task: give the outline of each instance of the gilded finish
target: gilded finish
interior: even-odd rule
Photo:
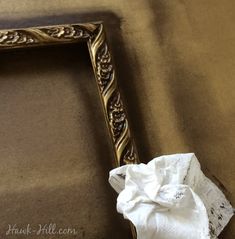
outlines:
[[[114,146],[118,165],[121,165],[131,163],[138,163],[137,153],[131,136],[127,118],[124,108],[120,93],[117,87],[117,83],[114,66],[112,62],[111,55],[105,36],[103,25],[99,24],[97,31],[97,34],[93,37],[89,38],[88,45],[89,48],[93,66],[95,73],[99,90],[103,104],[105,112],[105,116],[109,126],[109,128]]]
[[[82,25],[78,25],[74,24],[75,25],[63,25],[59,26],[41,27],[21,29],[11,30],[0,30],[0,49],[24,48],[26,47],[43,45],[67,43],[77,41],[75,40],[88,39],[91,35],[94,30],[95,25],[87,24],[87,27],[83,27]]]
[[[116,76],[110,50],[105,35],[103,23],[98,22],[96,23],[75,24],[28,28],[24,29],[6,30],[0,30],[0,50],[8,49],[23,48],[61,44],[74,43],[79,42],[82,40],[87,42],[93,68],[100,96],[104,111],[105,117],[112,141],[116,160],[116,165],[119,166],[132,163],[138,163],[139,161],[135,145],[131,134],[125,109],[117,84]],[[136,233],[132,225],[132,233],[134,238],[136,238]]]

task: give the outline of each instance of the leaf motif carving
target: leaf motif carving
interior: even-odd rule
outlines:
[[[32,35],[31,34],[27,34],[25,31],[19,30],[17,31],[6,31],[0,32],[0,46],[1,44],[5,45],[24,44],[30,44],[37,43],[38,41],[38,39]]]

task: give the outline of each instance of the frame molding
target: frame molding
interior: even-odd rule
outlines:
[[[82,41],[86,41],[87,43],[93,68],[99,92],[104,110],[106,120],[114,148],[116,160],[116,165],[119,166],[126,164],[139,162],[137,151],[130,130],[126,112],[120,92],[117,86],[117,81],[114,66],[112,59],[111,54],[106,38],[104,30],[104,26],[102,22],[97,22],[93,23],[74,24],[27,28],[23,29],[0,30],[0,50],[7,50],[19,48],[23,48],[54,45],[60,44],[76,43]]]
[[[77,43],[83,41],[87,42],[89,52],[98,89],[104,112],[105,118],[111,138],[117,166],[134,163],[139,163],[139,159],[132,135],[129,126],[126,112],[120,92],[117,85],[117,81],[113,62],[110,49],[108,45],[104,29],[104,26],[102,22],[90,22],[92,23],[72,24],[39,27],[35,27],[19,29],[0,30],[0,50],[10,50],[18,48],[24,48],[44,46],[59,44]],[[136,232],[133,225],[131,227],[133,238],[136,238]]]

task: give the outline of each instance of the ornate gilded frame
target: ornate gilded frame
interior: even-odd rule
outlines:
[[[137,151],[134,142],[129,126],[126,112],[120,92],[117,85],[117,81],[113,62],[109,46],[105,34],[103,22],[90,22],[92,23],[71,24],[51,26],[35,27],[20,29],[0,30],[0,50],[11,50],[17,48],[24,48],[64,44],[78,43],[82,41],[86,41],[88,46],[89,51],[95,77],[100,97],[104,111],[105,118],[110,135],[114,151],[116,162],[116,166],[120,166],[126,164],[135,163],[139,162]],[[131,226],[133,237],[135,238],[136,234],[133,226]]]

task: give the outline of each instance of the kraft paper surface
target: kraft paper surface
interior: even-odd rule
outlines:
[[[235,2],[231,0],[201,0],[183,1],[137,0],[133,1],[119,0],[114,1],[102,0],[33,1],[27,0],[0,1],[0,28],[10,28],[103,20],[105,24],[117,69],[119,84],[125,100],[131,125],[141,160],[145,162],[158,155],[182,152],[195,152],[198,157],[204,171],[223,191],[234,207],[235,201],[235,169],[234,123],[235,107],[234,90],[235,34],[234,30],[235,14]],[[70,49],[71,55],[65,50],[61,53],[54,49],[46,50],[37,50],[8,54],[4,53],[0,61],[0,125],[0,154],[1,160],[0,209],[0,233],[4,234],[8,223],[33,224],[55,222],[59,225],[78,227],[83,238],[129,238],[128,226],[115,211],[115,195],[107,183],[107,172],[111,168],[112,152],[103,119],[102,110],[95,104],[99,101],[86,50]],[[235,237],[235,223],[233,219],[219,238],[231,239]]]

